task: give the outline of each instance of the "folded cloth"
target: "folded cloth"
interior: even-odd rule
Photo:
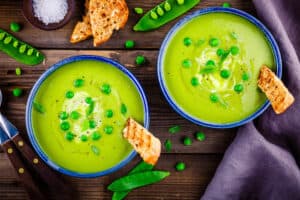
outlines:
[[[271,31],[279,44],[283,59],[283,80],[291,92],[295,97],[295,102],[284,114],[278,115],[270,108],[257,120],[239,128],[237,135],[233,142],[227,150],[222,161],[217,170],[212,180],[201,199],[204,200],[216,200],[220,199],[229,200],[295,200],[300,199],[300,91],[300,65],[299,61],[300,53],[300,0],[253,0],[258,15],[261,20]]]

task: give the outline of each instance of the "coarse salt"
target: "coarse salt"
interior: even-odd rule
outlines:
[[[68,10],[68,5],[67,0],[33,0],[33,8],[35,17],[36,17],[46,25],[50,24],[51,23],[57,23],[63,20]]]

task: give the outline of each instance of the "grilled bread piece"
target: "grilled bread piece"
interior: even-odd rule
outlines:
[[[128,19],[129,11],[125,0],[90,0],[89,8],[91,25],[92,29],[92,33],[94,38],[94,46],[98,46],[108,40],[112,35],[114,30],[118,30],[124,27]]]
[[[261,90],[265,93],[267,97],[270,101],[273,108],[276,114],[280,114],[284,112],[288,107],[292,105],[294,101],[294,97],[293,96],[284,85],[282,81],[266,66],[262,66],[259,77],[258,81],[258,85]]]
[[[77,43],[86,39],[92,36],[92,31],[90,21],[90,17],[89,6],[90,0],[86,0],[85,3],[85,16],[83,16],[83,20],[78,22],[77,23],[75,26],[72,34],[70,40],[71,43]]]
[[[161,152],[161,143],[159,139],[154,136],[142,126],[136,122],[136,121],[131,118],[127,119],[127,124],[123,131],[123,135],[140,155],[143,159],[146,162],[150,164],[155,165],[158,160],[159,157]]]

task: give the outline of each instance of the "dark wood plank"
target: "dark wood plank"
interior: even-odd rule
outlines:
[[[69,43],[69,37],[76,22],[81,18],[81,14],[83,11],[83,0],[77,1],[77,7],[74,18],[63,28],[55,31],[46,31],[40,30],[34,27],[26,21],[22,14],[22,1],[2,0],[0,4],[0,16],[1,28],[8,30],[10,22],[15,21],[23,24],[23,30],[15,35],[37,47],[42,48],[63,48],[84,49],[93,48],[91,39],[74,45]],[[157,30],[146,33],[139,33],[132,31],[132,28],[139,18],[140,17],[133,12],[133,8],[138,7],[142,7],[146,12],[157,4],[161,2],[161,0],[142,1],[131,0],[127,0],[131,12],[130,13],[129,20],[124,29],[114,34],[111,40],[97,48],[100,49],[122,49],[124,42],[128,39],[134,39],[136,42],[136,47],[140,49],[148,49],[159,48],[162,41],[168,30],[177,22],[179,18],[164,26]],[[233,7],[241,9],[251,13],[255,14],[251,0],[227,0],[227,2],[231,3]],[[203,8],[222,5],[223,1],[219,0],[201,0],[203,1],[190,12]]]
[[[174,155],[172,154],[163,154],[156,168],[158,169],[170,171],[171,175],[166,179],[160,183],[135,190],[129,194],[128,199],[139,200],[143,199],[150,200],[157,199],[176,200],[193,200],[198,199],[204,192],[206,187],[214,173],[217,166],[222,156],[220,155],[181,154]],[[81,179],[68,177],[64,177],[74,187],[74,192],[78,192],[78,199],[97,199],[102,200],[111,198],[111,193],[106,189],[107,185],[115,179],[124,175],[140,160],[136,157],[133,162],[132,162],[119,171],[109,176],[91,179]],[[15,174],[12,167],[8,161],[7,156],[0,152],[0,199],[10,200],[25,199],[25,192],[15,177]],[[179,161],[184,161],[187,167],[185,171],[181,172],[175,171],[174,166]],[[58,195],[59,198],[59,194],[54,194],[54,196]]]
[[[151,124],[150,129],[153,132],[164,142],[168,138],[172,140],[174,147],[172,153],[223,153],[235,135],[235,130],[231,129],[223,130],[211,129],[198,126],[184,119],[172,110],[172,109],[167,103],[160,90],[156,75],[156,63],[157,51],[95,51],[51,50],[42,51],[46,54],[47,59],[45,64],[34,67],[22,67],[23,72],[22,76],[15,76],[15,67],[22,66],[4,54],[0,53],[0,60],[2,60],[0,71],[0,77],[1,79],[0,86],[5,97],[3,104],[2,110],[17,127],[21,130],[25,130],[25,112],[26,100],[30,90],[33,85],[38,78],[48,67],[62,59],[71,56],[85,54],[100,55],[112,58],[124,64],[129,70],[135,74],[140,81],[145,91],[148,98],[151,116],[150,117]],[[207,134],[207,139],[203,142],[197,142],[191,147],[182,146],[182,137],[186,135],[192,137],[196,131],[202,131]],[[139,54],[145,55],[149,63],[145,66],[138,67],[134,66],[134,58]],[[168,128],[173,125],[182,125],[182,132],[172,135],[168,132]],[[15,86],[24,89],[24,95],[19,98],[13,97],[12,91]]]

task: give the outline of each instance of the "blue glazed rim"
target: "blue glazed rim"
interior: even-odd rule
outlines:
[[[149,113],[148,102],[145,94],[140,84],[133,74],[123,66],[117,62],[105,57],[89,55],[81,55],[79,56],[75,56],[64,59],[60,61],[52,66],[42,74],[33,87],[30,93],[27,101],[26,112],[26,127],[27,131],[30,141],[33,146],[35,150],[45,163],[46,163],[51,167],[57,171],[70,176],[82,178],[90,178],[102,176],[107,175],[114,172],[118,170],[124,166],[132,160],[137,154],[135,150],[134,150],[124,159],[116,165],[106,170],[98,172],[92,173],[81,173],[69,170],[65,168],[59,166],[50,159],[43,151],[39,145],[35,136],[33,132],[32,124],[31,123],[32,119],[31,115],[32,113],[33,101],[38,90],[41,85],[48,76],[54,72],[59,68],[69,63],[85,60],[93,60],[103,62],[110,64],[123,72],[133,82],[137,89],[143,102],[144,110],[144,125],[148,130],[149,126]]]
[[[243,11],[236,9],[232,8],[214,7],[209,8],[203,9],[196,11],[189,15],[183,18],[177,23],[173,26],[166,36],[161,46],[158,57],[157,66],[157,71],[158,79],[161,90],[167,101],[174,110],[183,117],[192,122],[198,125],[213,128],[231,128],[240,126],[245,124],[254,119],[260,115],[269,107],[270,103],[268,100],[254,113],[248,117],[240,121],[222,124],[212,123],[201,120],[190,115],[186,112],[178,105],[175,102],[171,96],[168,91],[165,83],[163,79],[163,74],[162,70],[163,66],[163,57],[167,47],[169,41],[176,32],[180,28],[185,24],[195,17],[211,13],[227,13],[236,15],[241,17],[247,20],[253,24],[261,30],[265,36],[271,47],[274,57],[277,69],[276,70],[276,74],[280,79],[282,75],[282,60],[278,45],[270,31],[257,19],[251,15]]]

